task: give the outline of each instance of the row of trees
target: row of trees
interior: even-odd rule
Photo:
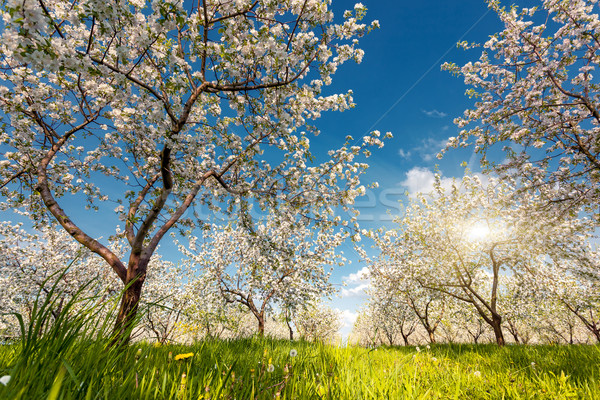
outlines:
[[[301,285],[311,284],[300,279],[301,269],[296,268],[294,278],[301,280],[269,289],[270,296],[264,296],[264,292],[271,283],[267,281],[259,288],[253,280],[260,277],[245,274],[244,268],[237,270],[237,291],[248,293],[241,302],[232,300],[224,282],[212,280],[213,271],[202,267],[206,274],[199,276],[193,273],[194,269],[185,264],[177,265],[155,256],[151,261],[152,270],[148,275],[144,297],[140,304],[139,320],[132,334],[134,338],[151,338],[160,342],[175,341],[191,341],[206,337],[233,338],[257,334],[289,338],[298,337],[310,340],[335,340],[340,323],[339,314],[320,302],[320,288],[311,288],[312,292]],[[29,234],[19,226],[2,223],[0,227],[3,239],[0,243],[0,289],[3,293],[0,303],[0,332],[3,337],[16,337],[19,333],[19,326],[14,313],[22,315],[26,324],[32,318],[36,301],[39,305],[51,295],[49,327],[62,311],[62,305],[74,300],[93,299],[98,305],[96,317],[103,320],[112,314],[122,288],[117,278],[107,273],[101,261],[82,246],[70,239],[67,233],[50,227],[35,235]],[[282,302],[290,290],[301,293],[303,302],[294,304]],[[111,248],[117,253],[122,252],[120,242],[113,242]],[[257,315],[253,301],[261,301],[262,313]],[[255,273],[259,274],[260,267],[256,264]],[[63,260],[71,260],[67,268]],[[69,312],[78,312],[77,306]]]
[[[503,327],[507,326],[514,331],[517,339],[516,323],[510,323],[516,313],[529,313],[523,302],[532,298],[543,304],[553,294],[567,305],[573,303],[567,298],[589,285],[596,286],[597,272],[600,266],[600,254],[592,249],[590,242],[594,225],[590,218],[555,212],[538,196],[529,192],[518,192],[516,186],[507,180],[490,179],[484,183],[478,177],[467,174],[460,182],[455,182],[450,189],[444,188],[438,175],[433,193],[419,195],[406,206],[403,216],[396,218],[397,229],[375,233],[371,235],[380,251],[378,258],[370,261],[372,281],[375,292],[372,300],[380,311],[399,302],[409,303],[433,342],[433,334],[450,299],[468,304],[476,315],[493,331],[497,344],[502,345],[506,342]],[[432,318],[430,314],[435,307],[439,315]],[[597,335],[595,324],[589,328]],[[573,310],[580,308],[580,304],[573,304]],[[583,319],[583,312],[576,312]]]
[[[366,346],[387,345],[410,345],[441,342],[468,342],[473,343],[498,342],[497,333],[492,326],[471,303],[446,294],[440,290],[424,288],[417,283],[402,291],[380,277],[375,279],[367,304],[361,311],[353,328],[350,341]],[[565,279],[563,272],[559,276],[546,269],[547,276],[535,283],[518,275],[501,275],[498,282],[497,313],[501,318],[500,331],[505,342],[520,343],[588,343],[600,341],[598,334],[600,302],[596,280]],[[489,293],[493,281],[490,276],[483,280],[482,295]]]

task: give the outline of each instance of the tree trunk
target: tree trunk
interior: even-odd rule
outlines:
[[[591,330],[595,337],[598,343],[600,343],[600,330],[596,329],[591,329]]]
[[[507,319],[508,326],[507,328],[515,341],[515,343],[519,344],[521,341],[519,337],[518,331],[515,324],[513,323],[511,319],[509,319],[508,321]]]
[[[492,317],[492,326],[498,346],[503,346],[505,345],[505,341],[502,330],[501,325],[501,317],[496,315]]]
[[[509,322],[508,325],[509,325],[507,328],[509,332],[513,338],[515,342],[515,343],[519,344],[521,341],[519,337],[518,332],[514,326]]]
[[[402,336],[404,343],[405,346],[409,346],[409,344],[408,335],[406,335],[402,334]]]
[[[258,333],[260,337],[264,337],[265,325],[264,316],[260,315],[262,316],[257,316],[258,324]]]
[[[569,344],[574,344],[574,326],[571,324],[569,324]]]
[[[428,330],[428,333],[430,341],[431,344],[435,344],[436,342],[435,336],[434,335],[434,331],[432,330]]]
[[[286,323],[288,327],[289,331],[289,337],[290,341],[293,341],[294,339],[294,332],[290,323],[290,321],[287,317],[286,319]]]
[[[122,295],[121,299],[119,312],[116,321],[113,334],[114,336],[112,344],[118,344],[125,345],[129,342],[134,321],[135,321],[141,296],[142,290],[146,275],[146,269],[147,263],[142,263],[138,260],[130,260],[130,264],[127,273],[127,279],[126,288]]]
[[[253,309],[252,307],[250,308],[257,320],[258,324],[258,334],[260,337],[264,337],[265,325],[265,313],[263,308],[261,311],[256,310],[256,308]]]

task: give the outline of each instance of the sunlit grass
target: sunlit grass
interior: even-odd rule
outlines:
[[[419,348],[409,347],[367,349],[359,347],[340,347],[315,343],[255,338],[229,341],[207,340],[188,346],[171,344],[135,343],[125,347],[111,346],[110,334],[111,324],[97,318],[97,304],[94,299],[74,300],[65,305],[59,317],[49,324],[49,312],[53,297],[49,296],[40,304],[36,304],[31,323],[22,325],[20,342],[0,346],[0,376],[11,376],[6,386],[0,382],[0,398],[5,399],[259,399],[556,399],[599,398],[600,347],[587,345],[542,346],[440,345]]]
[[[597,346],[509,346],[501,349],[493,345],[440,345],[418,352],[413,348],[381,348],[372,350],[356,347],[339,347],[303,342],[291,342],[256,338],[232,341],[204,341],[191,346],[167,345],[158,347],[147,343],[134,344],[121,351],[107,350],[105,342],[81,341],[56,353],[45,351],[38,353],[39,358],[26,360],[29,367],[13,369],[20,361],[20,345],[4,346],[0,349],[0,374],[13,376],[7,387],[0,387],[0,398],[49,398],[56,387],[57,398],[116,399],[219,399],[380,399],[384,398],[537,399],[595,398],[600,389],[598,378],[600,352]],[[178,354],[188,354],[186,358],[175,360]],[[291,349],[297,351],[295,358],[290,355]]]

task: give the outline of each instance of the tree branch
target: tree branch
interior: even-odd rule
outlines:
[[[83,232],[76,224],[72,222],[65,212],[59,205],[54,198],[50,190],[47,173],[47,167],[56,154],[64,144],[73,134],[87,125],[90,121],[86,121],[72,129],[60,138],[52,147],[41,161],[37,169],[38,181],[36,188],[40,193],[45,205],[63,228],[74,238],[80,243],[93,252],[101,256],[108,263],[123,282],[125,284],[127,277],[127,272],[125,267],[119,258],[111,251],[103,245]]]

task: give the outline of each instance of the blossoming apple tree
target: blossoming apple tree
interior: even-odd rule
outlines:
[[[332,266],[343,264],[344,258],[335,250],[348,235],[349,231],[341,231],[323,226],[317,229],[309,219],[296,217],[293,213],[280,211],[269,214],[260,220],[254,221],[249,225],[245,223],[250,217],[246,215],[241,217],[238,223],[232,223],[226,226],[214,225],[208,239],[201,243],[195,237],[190,240],[189,248],[185,246],[179,246],[191,268],[197,268],[200,272],[199,285],[206,286],[205,282],[214,282],[213,286],[229,304],[236,302],[246,307],[256,317],[259,335],[264,335],[266,314],[275,303],[293,313],[302,305],[332,294],[334,289],[329,280]]]
[[[396,268],[391,264],[375,264],[371,265],[371,277],[373,284],[371,301],[373,308],[372,312],[377,320],[387,319],[395,320],[405,343],[409,342],[407,333],[412,333],[414,329],[412,322],[414,318],[426,332],[429,343],[436,343],[436,332],[445,316],[448,301],[442,293],[421,286],[411,275],[400,276],[392,275],[397,279],[390,279],[390,268]],[[381,327],[382,332],[387,336],[386,329]]]
[[[197,213],[199,207],[219,210],[233,206],[241,198],[254,201],[265,209],[284,202],[300,209],[310,202],[313,219],[331,219],[332,207],[350,204],[359,191],[358,175],[367,167],[355,159],[367,146],[382,143],[376,131],[355,146],[353,138],[320,163],[314,162],[308,137],[319,132],[310,122],[329,110],[343,111],[353,106],[351,94],[324,94],[338,67],[348,60],[362,61],[363,53],[356,39],[378,25],[360,23],[367,9],[359,3],[336,24],[328,0],[254,0],[189,2],[173,0],[111,2],[94,0],[8,1],[2,3],[3,28],[0,39],[0,110],[2,117],[0,140],[5,152],[0,164],[2,208],[21,208],[40,224],[48,214],[80,243],[101,257],[126,287],[115,328],[118,333],[136,313],[150,258],[167,232],[190,230],[207,222]],[[123,259],[93,235],[94,218],[110,219],[106,209],[109,203],[122,221],[129,250]],[[78,202],[92,210],[103,210],[103,217],[88,214]]]
[[[499,0],[488,0],[489,7],[496,11],[505,28],[482,45],[484,49],[479,60],[460,67],[452,63],[445,63],[444,68],[464,77],[465,84],[472,86],[466,93],[477,100],[473,109],[465,111],[464,116],[454,121],[463,128],[458,137],[450,139],[448,146],[467,146],[474,142],[476,151],[483,154],[483,164],[492,168],[502,176],[519,177],[528,188],[541,191],[546,200],[576,212],[578,206],[585,205],[598,218],[598,206],[600,199],[600,87],[595,73],[600,61],[600,9],[596,0],[575,0],[571,1],[543,0],[539,7],[518,9],[515,5],[509,9],[502,7]],[[495,154],[489,149],[503,148],[507,159],[494,163]],[[466,49],[474,45],[461,43]]]
[[[398,335],[402,338],[404,345],[409,346],[409,338],[415,331],[419,321],[413,309],[409,299],[400,292],[396,291],[394,296],[390,296],[390,287],[374,284],[369,292],[370,297],[367,306],[366,314],[370,316],[373,327],[386,342],[390,346],[397,344]]]
[[[581,260],[569,260],[554,264],[545,265],[535,278],[536,284],[547,292],[553,302],[552,306],[561,312],[569,314],[579,321],[583,327],[600,343],[600,316],[598,312],[600,301],[598,294],[600,283],[597,271],[600,264],[600,257],[598,253],[591,251],[590,258],[595,261],[591,271],[581,267]],[[566,342],[573,342],[573,333],[574,323],[570,323],[568,327],[568,339],[564,338]],[[560,329],[553,329],[560,337]]]
[[[342,325],[340,313],[323,303],[319,298],[309,303],[303,304],[299,306],[294,314],[294,324],[298,331],[300,337],[305,340],[312,341],[318,341],[326,343],[334,343],[338,338],[338,332]]]
[[[502,330],[503,306],[500,302],[502,286],[502,275],[532,272],[548,258],[555,260],[575,259],[583,263],[587,258],[590,221],[567,215],[555,214],[543,211],[537,205],[540,199],[529,192],[516,197],[515,186],[492,178],[486,186],[477,177],[466,175],[460,183],[454,185],[450,191],[446,192],[437,176],[434,190],[429,196],[421,195],[406,207],[405,215],[396,219],[399,228],[374,236],[381,251],[380,257],[372,264],[373,275],[379,275],[392,281],[400,281],[409,278],[424,288],[435,290],[470,304],[493,330],[498,344],[502,346],[505,342]]]

